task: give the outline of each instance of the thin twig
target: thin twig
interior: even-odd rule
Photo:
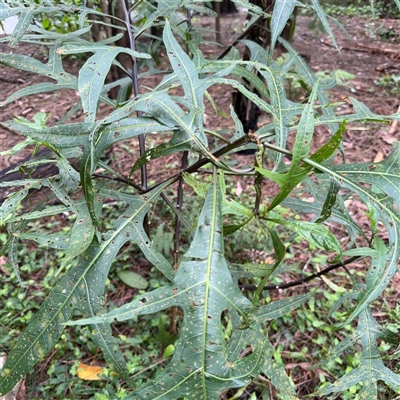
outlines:
[[[131,50],[136,51],[136,44],[135,40],[133,36],[130,22],[130,18],[127,10],[125,0],[120,0],[121,2],[125,18],[125,23],[128,35]],[[137,62],[137,58],[133,55],[131,56],[132,62],[132,80],[134,95],[135,97],[139,95],[138,73]],[[147,190],[147,168],[145,163],[141,168],[141,184],[142,190]],[[140,157],[145,153],[145,137],[143,133],[139,137],[139,143]],[[143,111],[137,111],[137,116],[140,117],[143,115]]]
[[[216,158],[228,153],[233,150],[251,141],[251,140],[247,135],[240,138],[226,146],[211,154]],[[188,166],[185,170],[181,171],[173,176],[167,180],[171,179],[171,183],[174,183],[178,181],[180,177],[183,172],[188,173],[192,173],[196,172],[203,166],[213,162],[208,158],[202,158],[190,166]],[[165,180],[159,183],[158,183],[152,187],[142,191],[142,193],[146,193],[163,184]]]
[[[337,263],[333,264],[317,273],[311,275],[307,277],[302,278],[298,280],[278,285],[272,285],[264,286],[263,290],[273,290],[286,289],[291,287],[298,286],[315,279],[323,275],[324,275],[333,270],[341,267],[345,269],[348,274],[348,270],[344,267],[358,259],[362,258],[362,256],[353,256],[347,260]],[[244,284],[238,286],[242,289],[251,290],[255,290],[259,287],[256,285]]]
[[[200,160],[182,170],[178,173],[173,176],[166,179],[160,182],[149,188],[144,189],[132,183],[128,178],[118,177],[118,178],[102,174],[92,174],[100,178],[115,180],[136,188],[141,194],[147,193],[166,182],[166,181],[171,180],[171,184],[177,182],[180,178],[182,173],[190,173],[199,172],[199,169],[209,163],[212,163],[212,160],[205,158],[201,158]],[[212,153],[213,156],[217,158],[222,156],[237,148],[242,146],[247,143],[251,142],[251,138],[246,135],[238,139],[224,147]],[[281,153],[289,157],[293,156],[291,152],[268,143],[262,143],[267,148],[269,148]],[[254,174],[252,173],[243,172],[241,175],[246,176]],[[200,171],[204,173],[209,173],[209,171]],[[227,174],[231,174],[228,170]]]
[[[231,49],[241,40],[247,36],[247,35],[259,21],[263,19],[263,17],[261,16],[240,35],[218,56],[217,60],[219,60],[223,58],[226,54],[228,54]]]
[[[131,50],[136,51],[136,43],[132,33],[130,18],[126,5],[125,0],[120,0],[122,5],[123,10],[125,19],[125,23],[128,35]],[[137,58],[133,55],[131,56],[132,62],[132,77],[133,91],[135,97],[139,95],[138,73],[137,62]],[[147,187],[147,167],[145,163],[141,167],[141,189],[146,191]],[[145,146],[145,135],[141,133],[138,137],[139,143],[140,157],[144,154],[146,149]],[[143,223],[145,232],[149,236],[149,231],[148,216],[146,213]],[[140,117],[143,115],[143,111],[137,111],[137,116]]]
[[[174,262],[174,267],[176,270],[178,266],[179,256],[179,242],[181,222],[179,217],[176,213],[175,217],[175,221],[174,244],[174,252],[173,256]],[[181,210],[183,202],[183,182],[184,184],[183,178],[181,173],[178,183],[177,196],[177,202],[176,206],[179,211]],[[183,171],[187,168],[188,160],[188,151],[184,151],[182,158],[182,163],[181,165]]]
[[[178,268],[179,258],[179,246],[180,232],[181,222],[178,214],[176,214],[175,217],[174,245],[173,260],[173,265],[175,270],[179,269]],[[180,174],[177,191],[177,202],[176,207],[180,212],[183,202],[183,179],[182,174]],[[181,169],[184,170],[187,168],[188,162],[188,157],[189,153],[187,150],[183,152],[181,164]],[[192,23],[191,16],[191,12],[188,8],[187,13],[187,22],[189,35],[189,40],[191,40],[191,31]],[[186,53],[189,55],[190,51],[188,43],[186,43]]]
[[[122,177],[114,176],[98,173],[94,173],[93,172],[92,177],[105,179],[114,180],[114,181],[123,183],[136,189],[141,193],[141,187],[135,184],[130,180],[128,178]]]

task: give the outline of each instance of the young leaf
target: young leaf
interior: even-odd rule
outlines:
[[[341,247],[338,241],[334,235],[330,232],[328,228],[321,224],[312,223],[304,221],[291,221],[287,219],[268,219],[269,220],[278,223],[284,226],[286,226],[294,231],[311,244],[319,248],[329,251],[338,253],[337,259],[341,258],[342,252]]]
[[[68,251],[66,257],[63,261],[64,263],[68,261],[73,259],[84,252],[90,245],[92,240],[95,233],[95,228],[92,222],[86,201],[75,201],[76,217],[75,222],[72,228],[70,235]],[[98,198],[98,200],[95,205],[96,213],[98,212],[102,205],[102,198]]]
[[[99,228],[99,223],[97,215],[95,209],[95,201],[96,191],[95,186],[92,179],[93,167],[94,161],[92,155],[91,147],[89,143],[86,143],[85,149],[81,159],[80,168],[80,180],[82,187],[88,210],[93,224],[95,228]]]
[[[255,304],[262,292],[264,287],[266,284],[269,278],[272,274],[279,266],[283,260],[286,252],[286,248],[279,238],[277,234],[272,230],[267,231],[271,237],[274,249],[275,255],[275,262],[269,270],[265,273],[258,286],[254,294],[253,304]],[[260,227],[266,237],[266,232]]]
[[[296,5],[296,0],[279,0],[274,2],[274,7],[272,15],[271,24],[271,42],[270,51],[273,52],[276,42],[286,25],[289,19],[293,12]]]
[[[124,283],[128,286],[132,288],[144,290],[148,288],[148,282],[140,275],[132,271],[127,270],[117,271],[118,276],[121,280]]]
[[[318,174],[319,181],[318,182],[308,177],[303,180],[304,188],[299,189],[298,192],[301,196],[304,190],[309,191],[314,200],[313,202],[305,201],[293,197],[287,198],[281,204],[300,214],[312,214],[319,215],[327,198],[331,181],[326,175]],[[343,197],[339,195],[335,204],[331,211],[329,219],[342,225],[348,230],[348,236],[355,239],[357,235],[365,236],[365,234],[351,216],[345,205]]]
[[[129,176],[131,176],[144,165],[148,163],[149,161],[154,159],[158,159],[163,156],[191,149],[191,145],[189,141],[185,140],[183,141],[178,137],[182,136],[178,131],[168,143],[164,143],[158,146],[151,148],[147,149],[135,162],[130,171]]]
[[[315,10],[321,22],[332,41],[332,42],[338,51],[340,52],[334,35],[331,29],[325,13],[319,2],[319,0],[311,0]]]
[[[319,84],[318,80],[314,86],[308,102],[304,108],[301,117],[297,130],[295,141],[293,148],[292,163],[288,175],[290,176],[297,168],[303,158],[308,156],[310,150],[312,137],[314,132],[314,104],[317,98]]]
[[[74,54],[84,52],[95,52],[95,54],[89,58],[79,72],[78,83],[78,88],[81,98],[83,108],[86,115],[85,122],[95,122],[98,100],[103,89],[104,82],[114,60],[120,52],[124,52],[128,54],[132,57],[143,58],[151,58],[150,55],[119,47],[111,46],[81,46],[68,45],[57,49],[57,54]]]
[[[314,130],[314,111],[313,106],[317,96],[318,90],[318,80],[310,96],[309,101],[303,111],[298,128],[293,150],[292,161],[289,171],[284,176],[286,182],[281,189],[281,190],[268,207],[269,212],[282,202],[290,193],[297,184],[307,175],[308,171],[307,169],[301,170],[298,167],[302,159],[308,156],[310,150],[311,142]]]
[[[194,177],[193,176],[193,175],[187,173],[183,173],[182,176],[186,184],[193,188],[197,195],[203,198],[205,198],[208,192],[210,184],[206,183],[207,182],[202,182]]]
[[[320,223],[324,221],[329,218],[332,212],[332,210],[336,202],[337,195],[340,188],[340,184],[336,181],[336,179],[331,177],[330,182],[330,186],[326,199],[324,203],[321,212],[321,216],[314,222],[316,223]]]
[[[326,144],[325,144],[313,154],[311,155],[310,159],[319,163],[321,163],[333,156],[337,150],[343,139],[343,135],[346,131],[346,120],[344,120],[338,129],[335,133],[329,140]]]

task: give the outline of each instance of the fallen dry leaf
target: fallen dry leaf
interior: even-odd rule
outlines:
[[[378,151],[374,159],[375,164],[376,163],[382,161],[384,158],[384,154],[380,151]]]
[[[236,187],[236,191],[235,194],[238,196],[240,196],[243,191],[243,189],[241,184],[238,180]]]
[[[102,367],[100,366],[92,366],[81,363],[78,368],[77,371],[77,375],[80,379],[93,381],[94,380],[100,380],[100,374],[102,374]]]

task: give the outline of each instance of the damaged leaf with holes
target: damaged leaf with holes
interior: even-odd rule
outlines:
[[[151,314],[177,305],[183,310],[185,317],[182,323],[181,333],[176,344],[173,358],[156,380],[150,382],[130,395],[127,399],[175,399],[185,396],[191,399],[218,399],[223,390],[245,385],[263,370],[266,356],[271,357],[271,347],[267,337],[256,327],[268,320],[266,309],[260,309],[254,316],[251,302],[242,294],[230,273],[224,254],[222,230],[221,197],[219,181],[215,178],[209,190],[197,226],[193,240],[173,280],[169,285],[137,297],[132,302],[105,314],[92,318],[75,322],[68,322],[69,325],[79,324],[110,323],[115,320],[122,321],[141,315]],[[274,305],[281,315],[294,309],[309,297],[302,296],[297,299],[292,299],[284,305],[279,303]],[[224,337],[221,316],[227,313],[232,317],[234,333],[228,341]],[[251,347],[251,354],[240,358],[238,350]],[[285,374],[280,370],[280,379],[284,379]]]
[[[399,391],[399,375],[389,369],[379,346],[386,337],[396,344],[372,313],[376,301],[396,274],[400,252],[400,146],[394,141],[392,152],[382,162],[355,164],[341,162],[347,122],[389,123],[400,120],[399,112],[388,116],[377,115],[357,99],[349,98],[354,113],[339,116],[326,91],[335,86],[335,78],[317,78],[305,61],[280,35],[298,2],[291,0],[275,1],[268,11],[246,0],[234,0],[235,4],[250,11],[247,27],[269,17],[271,34],[269,50],[243,36],[219,58],[207,56],[200,46],[206,45],[191,18],[193,11],[215,15],[207,6],[188,0],[136,2],[127,26],[136,45],[117,47],[118,41],[126,30],[95,42],[88,39],[92,29],[104,15],[102,11],[85,6],[60,4],[51,0],[38,2],[0,0],[0,20],[19,15],[15,32],[1,37],[1,45],[13,47],[20,42],[42,44],[49,48],[45,61],[9,50],[0,52],[0,62],[5,66],[45,77],[48,81],[26,86],[2,101],[2,106],[61,89],[76,91],[75,104],[50,127],[47,114],[40,112],[30,119],[19,117],[3,124],[26,139],[1,155],[13,155],[33,144],[32,157],[14,169],[25,178],[0,183],[6,194],[0,208],[0,224],[7,224],[8,240],[0,252],[7,255],[17,279],[24,282],[24,269],[19,270],[21,252],[36,244],[63,254],[55,268],[60,277],[16,343],[0,373],[0,397],[12,389],[18,380],[54,349],[66,325],[87,326],[109,369],[128,385],[124,399],[184,399],[257,398],[259,389],[249,390],[266,377],[272,392],[262,397],[296,400],[299,389],[295,369],[285,367],[280,349],[281,339],[270,343],[271,324],[309,300],[316,299],[312,290],[291,296],[283,290],[273,302],[264,288],[269,280],[283,279],[295,272],[305,276],[314,266],[313,255],[343,267],[350,257],[363,257],[367,269],[348,280],[348,291],[332,309],[339,310],[346,300],[352,304],[338,338],[352,322],[357,324],[357,333],[339,343],[332,358],[361,344],[361,364],[313,394],[321,397],[345,391],[362,381],[361,398],[377,399],[379,380]],[[158,321],[159,337],[175,349],[169,360],[157,360],[153,373],[145,361],[133,379],[130,360],[125,359],[113,333],[115,320],[128,324],[143,315]],[[208,101],[217,113],[222,113],[214,99],[221,91],[233,89],[263,111],[266,123],[247,135],[237,109],[231,105],[230,129],[212,132],[204,120]],[[256,243],[252,249],[270,257],[257,264],[228,263],[224,253],[224,242],[236,236],[249,237]],[[43,29],[35,23],[42,15],[74,13],[77,31],[64,33]],[[120,306],[106,304],[105,290],[109,277],[132,288],[133,300]],[[144,256],[152,266],[150,271],[133,272],[128,265],[111,270],[120,253],[135,246],[134,259]],[[133,161],[117,172],[103,160],[113,146],[136,152]],[[180,155],[182,163],[170,168],[168,164],[148,180],[135,181],[152,160],[163,161]],[[348,206],[354,196],[366,205],[370,229],[359,223]],[[286,88],[293,70],[298,76],[305,91],[304,102],[293,100]],[[244,169],[237,168],[235,152],[255,147],[259,150]],[[69,231],[48,232],[43,221],[49,218],[69,220]],[[88,54],[76,76],[64,70],[68,57]],[[328,19],[317,0],[310,4],[335,45]],[[323,146],[314,151],[314,132],[320,125],[330,129]],[[299,241],[303,251],[310,254],[309,270],[292,258]],[[140,42],[146,31],[162,27],[164,34],[150,44]],[[57,169],[51,176],[31,178],[41,164],[50,164]],[[150,57],[162,40],[166,69]],[[156,216],[160,197],[171,212],[160,224]],[[111,69],[121,67],[125,77],[110,83],[104,83]],[[176,310],[177,332],[167,332],[166,316]],[[249,178],[243,195],[232,195],[236,181]],[[274,58],[273,48],[278,42],[289,52],[280,60]],[[275,197],[260,188],[268,180],[279,188]],[[115,205],[112,222],[105,219],[105,202]],[[120,64],[122,53],[135,61],[133,70]],[[34,193],[45,189],[51,195],[35,204]],[[137,153],[131,142],[144,137],[145,149]],[[142,78],[158,78],[153,87],[147,87]],[[43,146],[51,152],[38,159],[36,152]],[[248,279],[256,291],[241,290]],[[173,265],[159,251],[176,256]],[[176,205],[175,197],[183,197],[188,204]],[[338,238],[336,224],[343,228],[344,235]],[[247,249],[232,246],[237,256]],[[249,57],[240,54],[240,46],[245,47]],[[114,0],[111,10],[125,2]],[[118,91],[117,98],[110,96],[110,88]],[[75,122],[76,112],[82,111],[82,119]]]
[[[151,205],[159,195],[165,185],[148,194],[145,198],[141,196],[123,195],[122,199],[130,206],[114,223],[115,230],[107,232],[103,241],[99,244],[95,238],[85,252],[81,254],[76,263],[57,284],[38,312],[33,318],[10,354],[0,376],[0,383],[1,393],[5,393],[12,388],[15,383],[50,351],[59,339],[65,327],[65,323],[78,312],[85,317],[92,317],[101,311],[103,307],[103,296],[105,283],[111,264],[117,255],[121,247],[128,241],[133,241],[140,247],[146,256],[167,278],[171,279],[175,276],[172,268],[164,257],[153,249],[143,227],[143,220]],[[110,328],[109,324],[97,323],[92,326],[92,333],[94,341],[103,351],[109,366],[129,383],[130,379],[125,361]],[[73,230],[69,243],[71,254],[76,254],[77,250],[73,242],[75,235]],[[103,196],[111,197],[115,194],[117,198],[121,200],[121,195],[117,192],[104,189]],[[60,242],[60,246],[67,246],[65,242],[50,236],[47,240]],[[39,241],[46,239],[42,235],[32,239]],[[83,219],[90,220],[88,213]],[[78,207],[84,204],[78,202]]]

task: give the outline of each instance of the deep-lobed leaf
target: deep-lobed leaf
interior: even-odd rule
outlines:
[[[376,400],[378,397],[378,381],[382,381],[395,390],[400,390],[400,375],[393,372],[384,365],[377,343],[380,333],[379,325],[369,310],[364,310],[360,315],[357,330],[357,334],[362,348],[360,364],[355,368],[334,382],[319,391],[318,395],[322,396],[343,391],[352,387],[359,383],[363,384],[359,394],[360,398],[367,400]]]
[[[49,53],[49,58],[47,63],[43,63],[31,57],[19,54],[12,54],[0,53],[0,61],[8,66],[29,72],[42,75],[53,79],[58,82],[59,88],[68,87],[76,87],[77,81],[76,77],[69,73],[65,72],[62,64],[62,60],[60,55],[56,53],[54,48],[52,47]]]
[[[68,322],[69,325],[93,323],[110,323],[116,319],[120,321],[133,318],[139,315],[150,314],[174,306],[182,308],[185,314],[175,352],[171,361],[158,377],[128,397],[132,399],[174,399],[182,397],[205,399],[218,399],[221,392],[228,388],[242,386],[263,367],[267,349],[272,347],[258,328],[246,326],[246,318],[254,318],[259,326],[270,318],[291,311],[307,299],[308,295],[267,306],[251,317],[251,303],[241,292],[232,278],[223,254],[221,202],[220,186],[215,177],[213,184],[210,188],[200,216],[194,238],[188,251],[179,267],[176,277],[169,285],[151,292],[138,296],[132,302],[105,314],[90,319]],[[226,345],[221,325],[221,312],[228,312],[232,317],[234,333]],[[254,354],[241,358],[236,357],[236,350],[250,343]]]
[[[400,169],[400,150],[399,146],[396,142],[392,151],[386,159],[379,163],[368,163],[344,165],[335,165],[329,166],[316,163],[312,160],[308,159],[305,161],[310,165],[328,174],[339,181],[341,186],[351,190],[359,195],[361,200],[375,209],[376,218],[380,218],[387,230],[389,240],[388,249],[385,255],[385,265],[380,278],[376,283],[374,287],[365,292],[361,292],[357,306],[346,322],[348,323],[354,319],[372,303],[384,290],[398,269],[398,261],[400,254],[400,217],[398,212],[400,195],[399,177]],[[367,183],[378,188],[380,190],[372,190],[363,184]]]
[[[129,319],[136,315],[152,313],[173,306],[180,306],[185,312],[185,317],[173,359],[156,381],[150,383],[133,394],[130,398],[145,399],[174,399],[184,396],[191,398],[216,399],[223,389],[244,384],[251,375],[259,372],[262,358],[259,350],[263,348],[263,341],[252,342],[254,354],[236,362],[231,367],[227,365],[227,357],[220,320],[223,309],[235,314],[242,314],[252,306],[243,295],[231,277],[223,254],[223,250],[219,184],[214,182],[207,196],[193,241],[172,283],[165,287],[138,297],[133,302],[102,316],[87,320],[86,322],[110,322],[115,319],[120,320]]]
[[[14,129],[18,130],[23,135],[31,138],[39,142],[47,142],[60,149],[80,146],[84,146],[87,142],[88,135],[92,132],[96,125],[92,123],[79,123],[58,125],[53,127],[44,128],[40,130],[35,130],[27,128],[24,129],[17,121],[8,121],[7,125]]]
[[[90,123],[95,121],[98,102],[103,89],[104,82],[114,60],[119,53],[124,52],[133,57],[142,58],[150,58],[149,55],[131,50],[113,46],[98,46],[94,47],[69,45],[57,49],[57,54],[64,54],[77,53],[91,51],[95,51],[95,54],[90,57],[79,71],[78,84],[78,88],[81,98],[83,110],[86,114],[85,121]]]
[[[100,312],[103,306],[103,294],[105,282],[110,266],[122,245],[128,241],[132,241],[139,245],[146,257],[171,280],[174,275],[174,271],[167,261],[153,249],[149,240],[143,229],[143,219],[152,204],[166,185],[162,186],[146,195],[146,197],[125,195],[123,199],[129,203],[129,208],[115,223],[115,230],[108,233],[103,242],[98,245],[95,239],[89,248],[79,258],[76,265],[70,269],[55,287],[38,312],[33,318],[13,349],[0,375],[0,394],[4,394],[11,390],[20,377],[29,370],[49,352],[59,338],[64,328],[64,324],[68,321],[76,310],[86,317],[91,317]],[[97,324],[92,325],[92,333],[98,345],[102,347],[110,367],[130,383],[128,372],[123,358],[113,337],[109,325]],[[112,192],[107,193],[111,196]]]

